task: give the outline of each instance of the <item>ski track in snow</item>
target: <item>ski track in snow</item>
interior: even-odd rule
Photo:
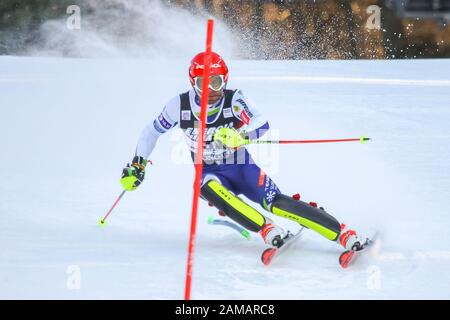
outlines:
[[[241,88],[270,120],[273,137],[288,139],[320,139],[368,136],[374,139],[370,143],[275,146],[250,146],[256,160],[286,194],[301,193],[303,201],[317,201],[340,220],[366,234],[378,228],[383,238],[372,256],[363,257],[349,269],[343,270],[338,266],[339,247],[310,231],[291,249],[267,268],[259,260],[264,245],[257,234],[249,242],[232,230],[206,224],[207,216],[216,213],[203,202],[200,206],[192,296],[196,299],[351,299],[450,298],[450,236],[445,227],[449,224],[450,172],[450,60],[405,61],[230,61],[230,88]],[[63,299],[135,298],[140,299],[181,299],[183,295],[194,171],[179,132],[171,132],[161,138],[151,158],[155,164],[148,169],[145,182],[138,191],[126,194],[109,218],[106,227],[99,229],[98,222],[121,191],[118,181],[123,166],[131,160],[139,133],[171,97],[188,89],[187,61],[114,60],[0,57],[0,134],[1,138],[0,173],[0,298]],[[70,289],[71,265],[80,271],[80,289]],[[295,229],[296,224],[268,214],[284,227]]]

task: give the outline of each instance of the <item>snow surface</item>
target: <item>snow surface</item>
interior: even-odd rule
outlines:
[[[316,201],[343,222],[367,234],[378,228],[383,237],[371,256],[363,258],[351,268],[343,271],[337,264],[340,247],[308,230],[296,246],[267,269],[260,261],[260,252],[266,247],[256,234],[249,242],[232,230],[219,226],[209,226],[206,221],[215,211],[202,202],[200,208],[192,295],[193,299],[349,299],[450,298],[450,204],[450,60],[410,61],[230,61],[230,88],[241,88],[270,120],[274,137],[289,139],[320,139],[368,136],[374,139],[369,143],[264,146],[252,147],[258,161],[287,195],[299,192],[305,201]],[[113,298],[138,299],[183,299],[194,169],[178,129],[161,138],[151,158],[155,164],[148,169],[146,180],[139,190],[126,194],[110,217],[105,228],[100,228],[98,222],[121,191],[119,180],[122,167],[131,160],[140,131],[162,108],[171,97],[188,89],[187,61],[150,60],[30,58],[0,57],[0,298],[48,299]],[[73,270],[80,270],[80,288],[72,289]],[[268,214],[284,227],[296,229],[296,224]]]

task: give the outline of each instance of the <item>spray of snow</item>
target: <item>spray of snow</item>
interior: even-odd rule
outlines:
[[[34,56],[65,56],[95,58],[147,58],[151,59],[189,57],[204,48],[206,22],[209,17],[203,12],[193,13],[183,9],[161,3],[159,0],[137,0],[133,1],[117,0],[107,1],[93,0],[80,3],[81,15],[81,22],[80,29],[71,29],[67,27],[67,18],[45,22],[39,30],[39,36],[42,40],[39,45],[29,49],[28,53]],[[231,33],[223,23],[216,19],[214,49],[225,56],[229,56],[233,49],[234,38]]]

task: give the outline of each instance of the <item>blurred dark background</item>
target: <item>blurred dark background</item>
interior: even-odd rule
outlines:
[[[450,0],[291,0],[279,1],[249,0],[245,1],[231,0],[197,0],[193,1],[175,0],[162,1],[167,6],[172,6],[191,11],[193,14],[208,13],[221,20],[241,39],[242,43],[252,47],[242,51],[242,58],[257,59],[382,59],[405,58],[439,58],[450,57]],[[40,41],[39,27],[46,21],[65,17],[67,7],[72,4],[83,5],[84,1],[46,0],[34,1],[0,0],[0,54],[17,55],[23,54],[28,46],[32,46]],[[373,18],[374,11],[367,11],[370,6],[377,6],[380,10],[380,24]],[[109,1],[112,6],[121,4],[116,1]]]

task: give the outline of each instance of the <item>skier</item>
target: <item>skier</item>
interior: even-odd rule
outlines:
[[[201,196],[218,209],[220,214],[227,216],[245,228],[261,235],[265,243],[274,247],[281,247],[289,234],[271,220],[238,197],[241,194],[261,205],[263,209],[277,215],[297,222],[301,225],[317,232],[329,240],[337,242],[347,250],[362,250],[362,242],[354,230],[348,228],[317,205],[300,201],[298,196],[291,197],[283,194],[269,176],[255,164],[244,146],[233,148],[227,144],[227,137],[216,133],[223,128],[229,128],[228,132],[237,133],[246,139],[252,140],[260,138],[269,128],[268,122],[240,90],[227,90],[228,68],[221,56],[213,52],[212,54],[203,164],[203,172],[201,186]],[[125,190],[131,191],[136,189],[144,180],[147,159],[153,150],[159,137],[169,130],[177,126],[183,130],[190,149],[192,158],[195,159],[198,135],[197,124],[200,113],[200,99],[201,95],[204,52],[198,54],[192,59],[189,70],[189,77],[192,89],[174,97],[166,105],[158,117],[146,126],[140,136],[132,163],[123,168],[121,183]]]

